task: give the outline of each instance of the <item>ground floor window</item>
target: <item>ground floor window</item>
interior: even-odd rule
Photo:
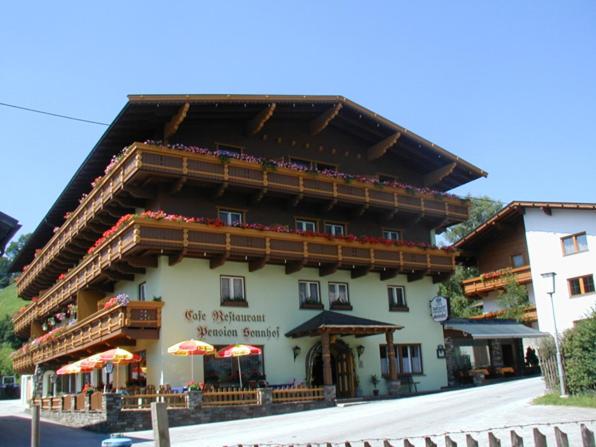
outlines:
[[[397,371],[399,375],[412,374],[423,374],[423,368],[421,350],[421,344],[396,344],[394,346]],[[389,362],[386,345],[380,345],[381,370],[383,375],[388,377],[389,373]]]
[[[264,347],[261,345],[254,345],[262,349],[263,354],[259,355],[225,358],[218,358],[214,356],[203,356],[205,383],[215,386],[239,386],[239,363],[242,376],[242,381],[244,386],[255,386],[265,380],[264,365]],[[215,345],[216,350],[224,348],[224,345]]]
[[[455,346],[454,352],[457,365],[459,370],[467,370],[481,368],[486,368],[491,366],[490,352],[488,342],[482,341],[469,345],[463,345]]]
[[[127,382],[127,387],[146,387],[147,382],[146,373],[146,351],[141,351],[136,353],[140,356],[141,360],[142,361],[138,362],[132,363],[128,365]]]

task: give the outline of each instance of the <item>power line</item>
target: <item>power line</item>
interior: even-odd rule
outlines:
[[[32,112],[51,116],[66,119],[82,122],[99,125],[105,126],[109,126],[109,124],[80,118],[59,114],[25,107],[6,103],[0,102],[0,105],[3,106],[17,109]]]

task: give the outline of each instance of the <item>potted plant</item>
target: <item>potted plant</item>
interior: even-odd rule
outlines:
[[[370,378],[370,382],[372,383],[374,388],[373,393],[374,396],[379,396],[379,391],[377,387],[378,383],[379,385],[379,380],[377,376],[378,375],[373,374]]]

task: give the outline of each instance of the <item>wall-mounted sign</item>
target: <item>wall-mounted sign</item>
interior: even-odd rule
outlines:
[[[442,322],[448,319],[449,314],[449,310],[448,299],[444,297],[440,296],[435,296],[430,302],[431,316],[433,320],[438,322]]]
[[[281,334],[279,326],[275,327],[234,327],[227,326],[236,323],[265,323],[266,319],[265,314],[252,314],[218,310],[208,311],[188,309],[184,312],[184,318],[189,322],[199,322],[202,324],[197,327],[197,338],[223,337],[237,339],[241,337],[249,339],[257,338],[266,339],[278,339]],[[209,322],[215,323],[210,327]]]

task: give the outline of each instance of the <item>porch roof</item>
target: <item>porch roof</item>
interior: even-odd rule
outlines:
[[[285,334],[287,337],[296,338],[307,336],[313,336],[325,333],[340,335],[348,335],[365,336],[385,333],[391,331],[402,329],[403,326],[343,314],[331,311],[323,311],[314,317],[298,326]]]
[[[485,320],[451,319],[444,322],[444,329],[449,329],[459,331],[471,336],[474,339],[489,339],[532,338],[549,336],[550,334],[542,332],[511,320]]]

